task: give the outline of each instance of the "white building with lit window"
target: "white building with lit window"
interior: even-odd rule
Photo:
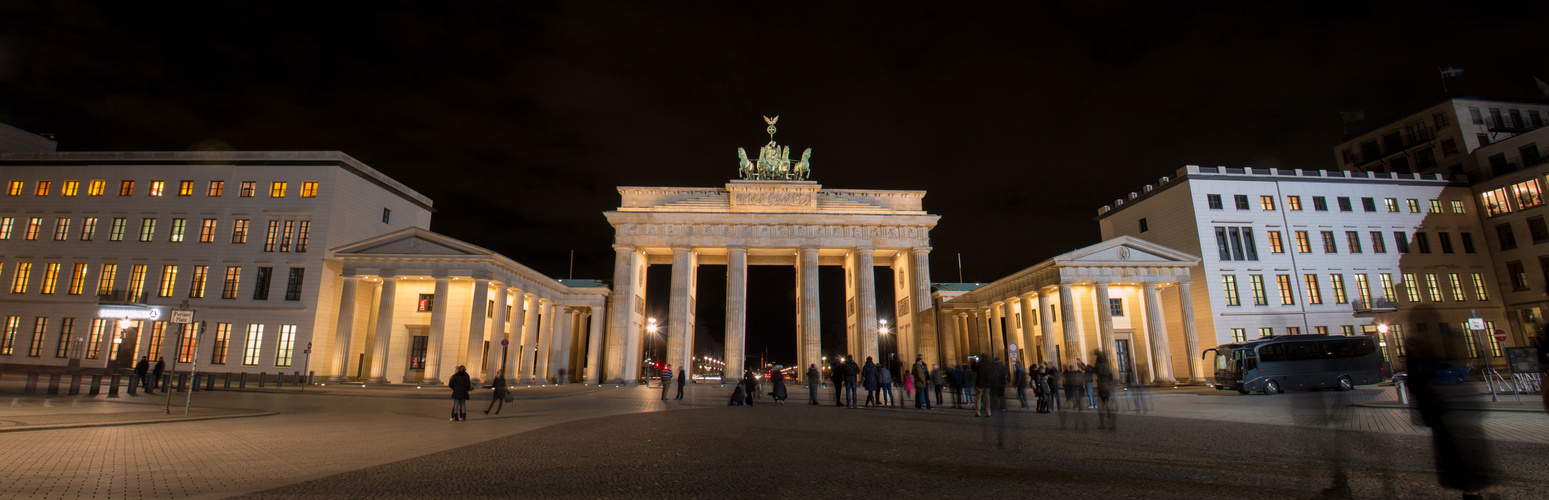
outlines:
[[[1549,102],[1459,97],[1447,99],[1351,136],[1334,148],[1335,159],[1340,169],[1361,172],[1442,174],[1447,176],[1466,175],[1474,182],[1506,174],[1524,166],[1506,161],[1505,156],[1496,153],[1475,154],[1479,149],[1549,125]],[[1531,155],[1537,157],[1536,148]]]
[[[1495,274],[1470,189],[1433,174],[1210,167],[1191,166],[1098,210],[1102,237],[1132,236],[1202,257],[1202,262],[1191,270],[1194,316],[1203,347],[1266,336],[1310,333],[1345,334],[1378,334],[1379,326],[1388,325],[1386,357],[1403,355],[1401,336],[1411,329],[1460,328],[1474,313],[1490,322],[1491,329],[1507,325]]]
[[[508,359],[507,373],[536,378],[582,377],[590,323],[600,323],[607,289],[594,282],[568,286],[492,252],[429,231],[433,201],[351,157],[337,152],[25,152],[0,154],[0,312],[0,364],[125,369],[141,357],[164,358],[168,364],[198,361],[201,372],[290,374],[309,371],[337,380],[354,379],[385,383],[442,381],[462,364],[479,379]],[[171,312],[186,304],[205,332],[171,322]],[[509,356],[498,356],[502,339],[510,342]]]

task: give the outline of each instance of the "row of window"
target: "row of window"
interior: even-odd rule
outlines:
[[[1422,213],[1421,199],[1409,199],[1401,200],[1397,198],[1382,198],[1382,207],[1387,212],[1395,213],[1407,210],[1410,213]],[[1300,195],[1286,195],[1285,200],[1286,211],[1303,211],[1305,208]],[[1238,194],[1233,196],[1235,208],[1239,210],[1253,210],[1249,195]],[[1272,195],[1260,195],[1258,202],[1259,208],[1266,211],[1276,210],[1276,197]],[[1222,194],[1207,194],[1207,207],[1212,210],[1224,210]],[[1325,196],[1310,196],[1313,211],[1329,211],[1329,207]],[[1352,197],[1334,197],[1340,212],[1354,212]],[[1378,212],[1377,197],[1361,197],[1363,212]],[[1428,205],[1429,213],[1443,214],[1443,202],[1438,199],[1430,199]],[[1466,214],[1465,204],[1460,200],[1450,200],[1451,214]]]
[[[1215,231],[1219,259],[1223,261],[1259,261],[1256,243],[1252,227],[1228,227],[1216,226]],[[1387,253],[1383,231],[1350,231],[1346,230],[1343,237],[1346,252],[1352,254],[1364,253],[1363,237],[1369,236],[1369,248],[1372,253]],[[1415,232],[1412,239],[1405,231],[1393,231],[1394,250],[1398,253],[1409,253],[1411,242],[1419,253],[1428,254],[1433,251],[1429,234],[1424,232]],[[1335,231],[1319,231],[1321,251],[1326,254],[1339,254],[1339,237]],[[1310,230],[1297,230],[1292,232],[1297,253],[1313,253],[1314,249]],[[1281,231],[1266,231],[1270,251],[1277,254],[1286,252],[1286,242]],[[1436,237],[1441,253],[1450,254],[1456,252],[1451,232],[1437,232]],[[1464,253],[1477,253],[1477,248],[1471,233],[1463,232],[1457,234]],[[1515,239],[1510,233],[1510,226],[1502,224],[1502,248],[1515,248]],[[1535,242],[1540,241],[1539,236],[1549,240],[1549,229],[1544,226],[1542,218],[1538,218],[1538,226],[1534,230]],[[1511,247],[1505,247],[1508,237]]]
[[[79,195],[82,181],[74,180],[61,181],[59,192],[61,196],[74,197]],[[288,193],[289,181],[271,181],[268,188],[269,198],[285,198]],[[86,196],[103,196],[106,191],[107,180],[86,180]],[[166,195],[169,181],[153,180],[148,182],[146,193],[154,198]],[[49,180],[34,181],[33,196],[43,197],[50,196],[54,183]],[[195,192],[195,180],[177,181],[176,196],[184,197],[193,196]],[[8,183],[7,196],[21,196],[29,191],[24,180],[13,180]],[[257,191],[258,181],[240,181],[238,197],[254,197]],[[298,194],[302,198],[317,197],[318,181],[303,181]],[[205,192],[207,197],[221,197],[224,193],[225,181],[211,180]],[[119,196],[133,196],[136,188],[136,180],[120,180]]]
[[[1375,325],[1359,325],[1361,334],[1376,337],[1395,349],[1391,352],[1383,349],[1382,354],[1385,361],[1392,361],[1391,356],[1406,356],[1404,328],[1402,324],[1388,324],[1389,331],[1385,334],[1381,333]],[[1481,352],[1478,347],[1478,342],[1474,335],[1464,335],[1470,358],[1481,358]],[[1488,343],[1492,356],[1498,357],[1502,356],[1502,347],[1500,342],[1494,339],[1493,335],[1482,335]],[[1232,342],[1247,342],[1246,328],[1230,328]],[[1356,335],[1356,325],[1339,325],[1340,331],[1339,335],[1350,336]],[[1438,328],[1445,331],[1455,326],[1464,331],[1468,330],[1467,322],[1455,325],[1448,323],[1437,323]],[[1274,327],[1259,327],[1259,338],[1275,336]],[[1329,326],[1314,326],[1314,334],[1330,335]],[[1301,335],[1301,327],[1285,327],[1285,335]],[[1425,323],[1418,323],[1413,326],[1420,332],[1425,332],[1429,325]],[[1486,321],[1486,331],[1495,331],[1495,323],[1492,321]]]
[[[1403,289],[1402,298],[1418,304],[1423,298],[1431,302],[1443,302],[1448,291],[1453,302],[1468,301],[1467,289],[1471,287],[1475,301],[1489,301],[1488,289],[1481,273],[1469,273],[1466,281],[1462,273],[1402,273],[1402,283],[1396,283],[1392,273],[1378,273],[1381,296],[1395,301],[1400,299],[1399,289]],[[1291,274],[1274,274],[1280,305],[1295,305],[1298,292]],[[1319,305],[1325,303],[1319,274],[1303,274],[1301,283],[1307,304]],[[1253,305],[1266,307],[1270,301],[1264,274],[1250,274],[1247,279]],[[1238,275],[1226,274],[1222,276],[1222,288],[1227,306],[1241,306]],[[1350,303],[1344,274],[1328,274],[1329,288],[1335,304]],[[1372,304],[1373,290],[1368,273],[1353,273],[1358,299],[1365,304]]]
[[[147,278],[152,269],[146,264],[132,264],[126,290],[128,301],[141,302],[147,295]],[[48,262],[43,264],[38,294],[52,295],[59,291],[63,270],[62,263]],[[16,262],[10,290],[11,294],[27,294],[31,289],[34,267],[32,262]],[[116,295],[118,264],[107,263],[100,266],[96,291],[99,296]],[[160,279],[155,289],[157,297],[174,297],[180,265],[161,265]],[[82,295],[89,270],[88,263],[72,263],[64,291],[67,295]],[[210,268],[206,265],[193,265],[187,293],[189,298],[205,298]],[[273,267],[257,267],[252,300],[268,300],[273,276]],[[236,299],[242,273],[242,266],[226,266],[220,298]],[[283,300],[292,301],[301,300],[305,268],[290,268]],[[4,271],[4,263],[0,263],[0,272]]]
[[[1540,179],[1534,178],[1480,193],[1480,204],[1487,217],[1493,217],[1544,205],[1543,188]]]
[[[77,318],[60,318],[53,351],[56,358],[69,358],[82,355],[86,359],[101,359],[104,335],[110,338],[117,334],[115,321],[110,319],[93,319],[84,345],[71,345]],[[241,346],[240,361],[243,366],[259,366],[265,325],[256,323],[247,325],[246,335]],[[297,329],[297,325],[280,325],[273,362],[275,367],[288,367],[292,365]],[[222,365],[227,363],[229,346],[233,329],[233,323],[215,323],[211,364]],[[173,356],[180,363],[193,363],[196,353],[196,331],[188,325],[178,325],[178,339]],[[27,357],[42,357],[44,348],[48,346],[49,317],[34,317],[33,331],[25,352]],[[3,332],[0,332],[0,355],[11,356],[16,354],[16,344],[22,324],[22,316],[7,316]],[[140,322],[141,326],[150,323],[147,355],[151,360],[162,357],[161,349],[169,322]],[[118,350],[110,348],[107,354],[109,360],[117,361]],[[84,348],[84,353],[71,351]]]
[[[268,220],[264,252],[305,252],[310,231],[310,220]],[[9,240],[16,235],[28,241],[40,240],[50,227],[43,217],[30,217],[23,219],[15,217],[0,217],[0,240]],[[188,242],[190,236],[196,236],[199,243],[213,243],[219,230],[219,220],[214,218],[201,219],[195,235],[190,234],[189,221],[185,218],[171,218],[167,233],[167,242]],[[57,241],[71,240],[73,218],[69,217],[56,217],[52,224],[52,240]],[[138,233],[138,242],[151,242],[157,239],[158,219],[152,217],[140,218]],[[99,217],[82,217],[79,226],[79,241],[93,241],[96,237],[99,221]],[[250,219],[233,219],[230,240],[234,244],[245,244],[248,239]],[[128,227],[128,218],[116,217],[111,219],[107,234],[108,241],[123,241]]]

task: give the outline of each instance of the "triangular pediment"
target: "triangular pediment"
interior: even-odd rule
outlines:
[[[1201,261],[1198,257],[1141,239],[1128,236],[1120,236],[1096,244],[1057,256],[1053,260],[1062,265],[1082,263],[1171,263],[1195,265]]]
[[[397,231],[340,247],[335,250],[335,256],[400,255],[480,256],[494,256],[490,251],[467,243],[419,228],[408,228],[403,230]]]

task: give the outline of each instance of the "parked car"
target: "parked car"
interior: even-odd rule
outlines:
[[[1463,383],[1469,379],[1469,372],[1466,368],[1450,363],[1440,363],[1440,367],[1434,374],[1433,381],[1437,383]],[[1393,376],[1392,380],[1395,384],[1407,382],[1407,371],[1400,371]]]

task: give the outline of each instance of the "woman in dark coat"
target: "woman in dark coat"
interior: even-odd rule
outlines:
[[[469,392],[473,389],[469,375],[466,372],[465,366],[459,365],[455,374],[451,376],[448,382],[448,386],[452,391],[452,398],[454,401],[454,406],[452,412],[452,421],[466,421],[466,403],[470,396]]]
[[[880,404],[877,397],[878,387],[879,383],[877,371],[877,365],[874,363],[873,358],[868,356],[865,364],[862,370],[862,382],[867,394],[865,405],[870,406],[874,404]]]
[[[746,370],[742,382],[742,386],[745,396],[745,404],[752,407],[754,399],[753,396],[756,392],[758,383],[756,378],[751,371]]]
[[[499,370],[487,388],[492,388],[494,391],[493,397],[489,407],[483,413],[489,414],[491,408],[495,409],[495,414],[499,414],[500,410],[503,409],[503,404],[509,392],[503,374],[503,370]],[[498,402],[499,407],[495,407]]]

